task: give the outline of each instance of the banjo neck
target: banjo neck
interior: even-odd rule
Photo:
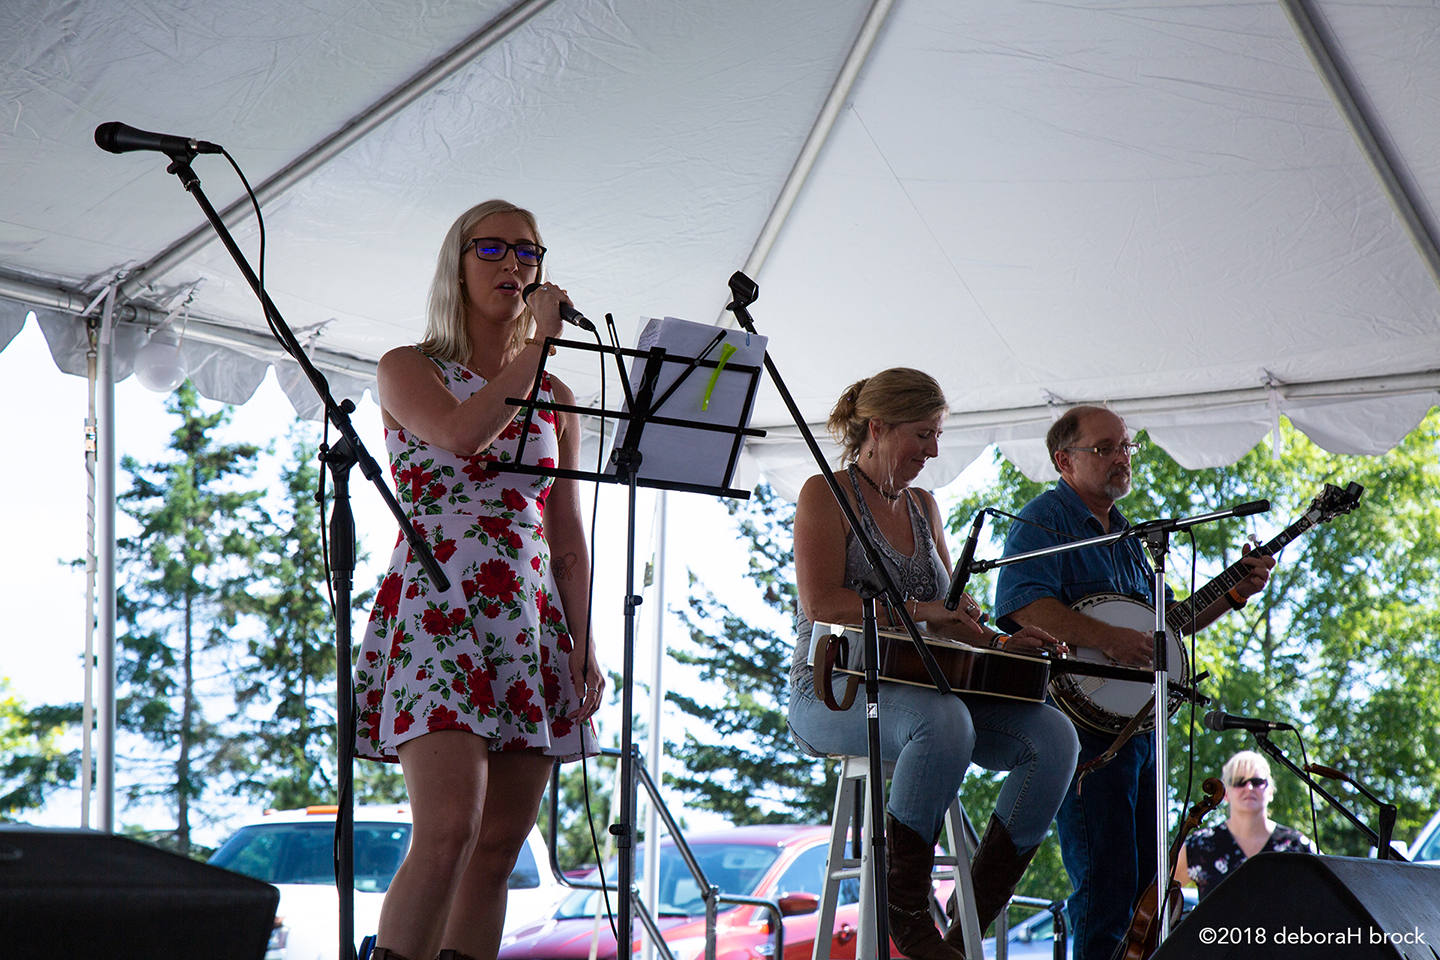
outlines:
[[[1277,556],[1284,547],[1313,527],[1353,508],[1363,490],[1358,484],[1351,483],[1346,490],[1342,491],[1328,484],[1303,515],[1273,538],[1251,552],[1251,556]],[[1192,632],[1189,628],[1197,615],[1226,594],[1248,576],[1249,569],[1241,558],[1185,600],[1171,606],[1166,613],[1166,628],[1180,636]]]

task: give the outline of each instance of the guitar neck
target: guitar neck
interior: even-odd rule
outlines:
[[[1170,607],[1166,614],[1167,629],[1179,635],[1188,633],[1191,622],[1202,611],[1221,598],[1249,575],[1249,569],[1242,559],[1233,564],[1185,600]],[[1312,509],[1274,538],[1252,551],[1251,555],[1277,556],[1284,547],[1314,526],[1319,522],[1320,511]]]

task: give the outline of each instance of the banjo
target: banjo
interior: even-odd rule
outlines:
[[[1103,734],[1119,734],[1135,715],[1151,702],[1154,686],[1136,681],[1056,672],[1050,683],[1051,694],[1062,710],[1081,726]],[[1166,612],[1166,637],[1171,676],[1183,685],[1190,681],[1190,663],[1181,637],[1189,632],[1194,616],[1222,597],[1248,576],[1249,568],[1241,561],[1237,561],[1185,600],[1170,606]],[[1312,527],[1349,512],[1357,506],[1364,488],[1353,481],[1344,490],[1327,483],[1304,514],[1276,537],[1252,551],[1252,555],[1277,555],[1285,546]],[[1072,609],[1110,625],[1149,632],[1154,630],[1155,615],[1152,606],[1120,594],[1104,593],[1087,596],[1073,604]],[[1095,648],[1074,646],[1076,660],[1112,665],[1117,662]],[[1167,699],[1167,717],[1175,713],[1185,698],[1173,690]],[[1137,732],[1154,729],[1154,714],[1137,728]]]

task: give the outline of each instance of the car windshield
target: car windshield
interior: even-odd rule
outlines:
[[[269,883],[334,885],[334,821],[282,822],[244,826],[211,857],[210,863]],[[407,823],[360,822],[354,825],[354,856],[355,890],[363,892],[385,892],[409,845],[411,826]]]
[[[751,895],[780,854],[780,848],[767,844],[693,844],[691,850],[709,882],[726,894]],[[659,915],[697,916],[704,913],[704,903],[700,887],[675,846],[665,846],[660,851]],[[605,909],[600,891],[581,890],[567,897],[555,914],[558,919],[591,917]],[[637,882],[643,878],[644,861],[643,845],[637,848],[635,865]],[[613,884],[618,866],[613,862],[607,866],[606,876]],[[612,888],[610,899],[614,909],[615,893]]]

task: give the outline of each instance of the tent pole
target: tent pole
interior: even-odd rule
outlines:
[[[875,0],[788,177],[785,182],[741,272],[753,278],[758,275],[812,170],[842,109],[849,98],[855,81],[866,62],[880,31],[894,6],[895,0]],[[727,306],[721,312],[717,325],[734,328],[737,324]]]
[[[93,781],[92,767],[93,763],[95,708],[94,702],[96,581],[97,569],[96,528],[96,404],[97,400],[98,326],[93,320],[87,324],[90,346],[87,356],[88,402],[85,432],[85,458],[87,477],[87,545],[86,568],[85,657],[83,675],[81,795],[81,828],[90,828]]]
[[[1371,112],[1356,94],[1359,86],[1333,51],[1338,46],[1323,19],[1313,13],[1310,0],[1280,0],[1281,5],[1311,60],[1321,81],[1331,96],[1366,160],[1436,284],[1440,287],[1440,252],[1434,225],[1429,223],[1414,200],[1417,192],[1411,179],[1403,168],[1392,159],[1393,152],[1380,138]]]
[[[661,760],[663,748],[661,725],[664,696],[662,677],[664,650],[664,626],[666,615],[665,582],[668,490],[657,491],[656,506],[656,531],[653,570],[653,623],[649,731],[646,761],[651,779],[656,785],[661,783]],[[643,873],[643,900],[653,916],[659,916],[659,863],[660,811],[654,797],[647,797],[647,805],[645,863]],[[642,960],[651,960],[655,953],[653,942],[647,936],[642,943]]]
[[[98,698],[98,750],[96,779],[97,829],[106,833],[114,833],[116,700],[116,562],[115,409],[113,327],[116,287],[112,285],[105,299],[97,353],[96,376],[96,519],[99,681]]]

